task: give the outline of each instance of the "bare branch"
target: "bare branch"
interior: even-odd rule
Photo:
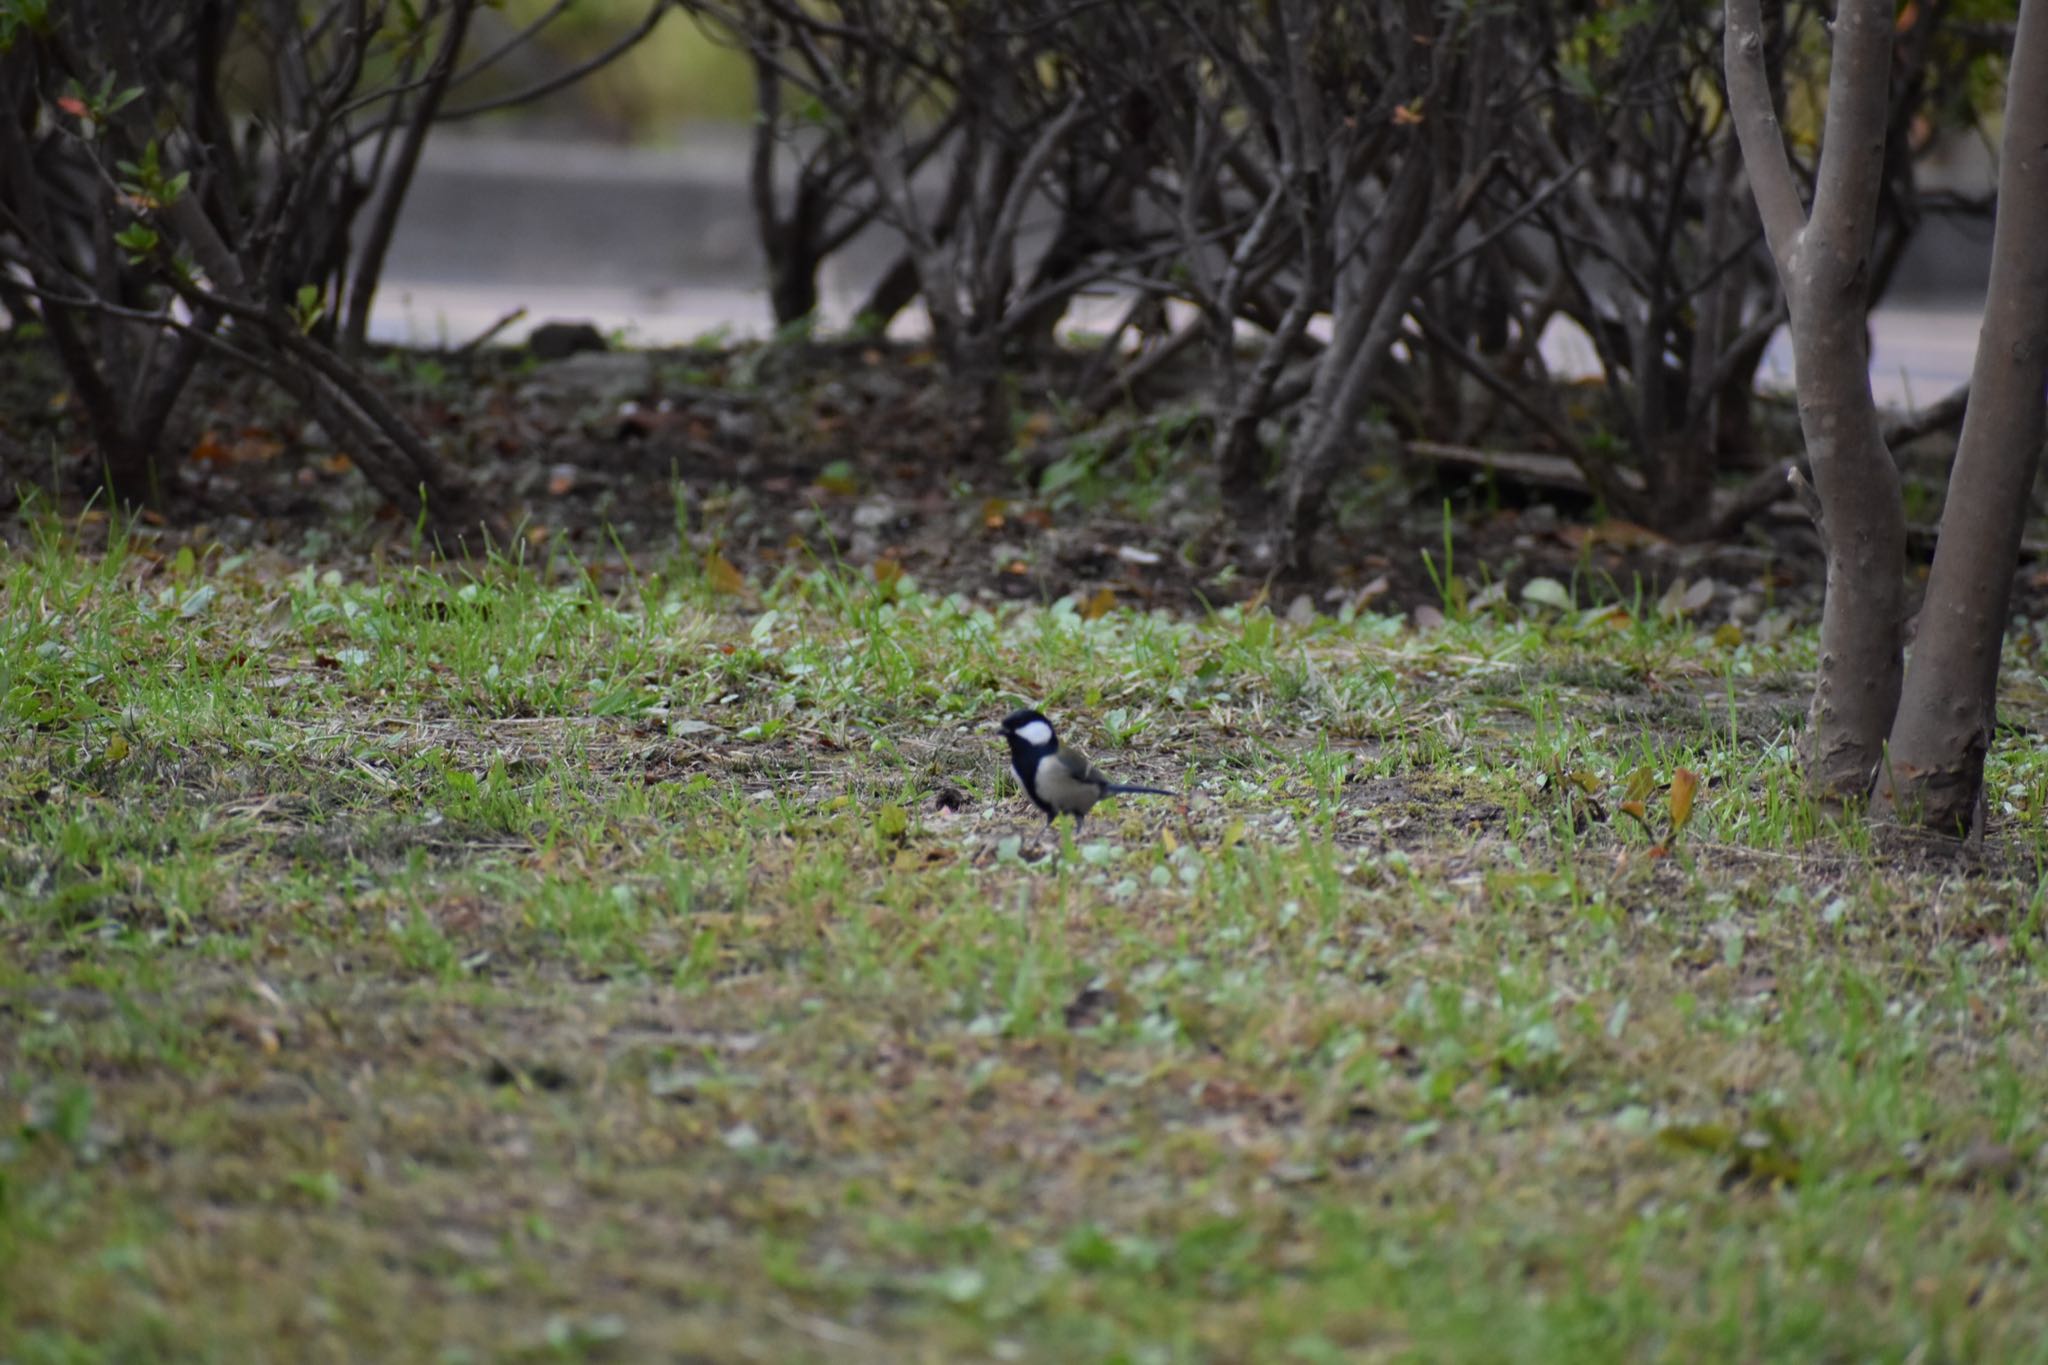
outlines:
[[[1961,425],[1968,407],[1970,384],[1966,382],[1932,404],[1908,413],[1896,414],[1886,420],[1882,428],[1884,439],[1888,447],[1896,452],[1909,443],[1937,431],[1956,429]]]
[[[1763,27],[1758,0],[1727,0],[1725,31],[1725,62],[1728,96],[1751,185],[1773,256],[1782,264],[1790,262],[1806,220],[1772,95],[1765,59]]]

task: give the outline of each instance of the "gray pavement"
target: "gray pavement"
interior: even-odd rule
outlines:
[[[744,130],[697,128],[675,147],[655,150],[484,136],[443,136],[430,142],[391,252],[373,327],[380,339],[442,345],[465,342],[517,307],[528,313],[500,336],[514,341],[543,320],[586,320],[639,344],[674,345],[705,337],[760,337],[773,330],[745,187],[747,152]],[[1905,270],[1905,278],[1942,278],[1951,292],[1899,302],[1873,314],[1872,381],[1880,402],[1898,405],[1932,402],[1968,378],[1983,301],[1966,283],[1982,272],[1951,234],[1928,247],[1931,260]],[[827,325],[845,325],[867,285],[893,254],[885,234],[873,231],[824,271],[822,312]],[[1556,327],[1543,339],[1546,356],[1563,373],[1586,374],[1596,369],[1588,340],[1570,327]],[[1077,327],[1101,326],[1121,310],[1117,299],[1084,300],[1068,322]],[[1793,376],[1789,345],[1781,332],[1765,361],[1766,380],[1789,387]],[[898,324],[905,335],[921,331],[923,318],[911,315]]]

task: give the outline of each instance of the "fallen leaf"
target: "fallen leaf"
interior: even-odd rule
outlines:
[[[734,595],[744,594],[749,586],[744,576],[717,548],[707,553],[705,564],[705,575],[716,592]]]
[[[825,492],[840,496],[853,496],[861,492],[861,483],[856,469],[850,461],[841,459],[830,462],[821,469],[815,479],[816,485]]]
[[[1644,549],[1669,544],[1669,538],[1639,524],[1622,519],[1609,519],[1575,532],[1573,528],[1568,528],[1560,533],[1567,541],[1577,539],[1589,544],[1602,545],[1624,550]]]
[[[1363,610],[1373,602],[1384,596],[1390,591],[1391,585],[1389,577],[1382,572],[1359,589],[1352,602],[1354,610]]]
[[[213,430],[204,431],[188,453],[188,460],[197,464],[225,465],[231,462],[230,452]]]
[[[1658,616],[1668,620],[1678,620],[1694,614],[1711,602],[1717,585],[1710,577],[1690,583],[1681,578],[1673,582],[1657,601]]]
[[[1674,834],[1685,827],[1691,818],[1694,810],[1694,800],[1700,781],[1699,776],[1690,769],[1680,768],[1674,773],[1669,796],[1669,807]]]
[[[1108,614],[1117,605],[1114,589],[1105,586],[1097,589],[1079,608],[1079,615],[1085,620],[1096,620]]]
[[[1015,440],[1016,447],[1021,450],[1029,450],[1035,447],[1050,429],[1052,421],[1050,414],[1040,411],[1033,414],[1019,426]]]
[[[1535,577],[1524,585],[1520,594],[1523,601],[1564,611],[1572,610],[1574,604],[1569,589],[1560,581],[1547,577]]]
[[[1063,1020],[1068,1030],[1079,1030],[1093,1026],[1111,1014],[1121,1012],[1125,1004],[1122,993],[1112,984],[1091,984],[1076,994],[1063,1010]]]
[[[260,430],[251,429],[244,432],[230,450],[231,461],[238,464],[267,462],[273,459],[284,450],[284,443],[276,439],[268,433]]]

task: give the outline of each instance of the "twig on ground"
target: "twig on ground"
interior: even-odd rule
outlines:
[[[457,346],[454,353],[458,355],[469,355],[476,352],[508,327],[527,316],[528,310],[523,305],[510,310],[473,337]]]

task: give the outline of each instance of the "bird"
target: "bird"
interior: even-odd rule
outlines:
[[[1050,721],[1039,711],[1026,708],[1014,711],[1002,720],[998,727],[1008,743],[1012,767],[1027,796],[1046,815],[1049,827],[1061,814],[1073,816],[1077,835],[1084,816],[1099,800],[1108,795],[1132,794],[1175,795],[1170,791],[1154,787],[1110,782],[1080,751],[1061,744]]]

